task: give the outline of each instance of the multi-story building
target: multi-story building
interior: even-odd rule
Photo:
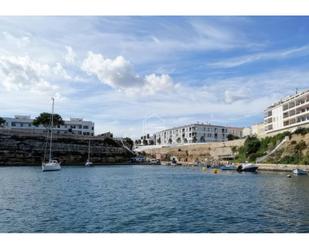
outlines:
[[[227,127],[227,133],[240,138],[243,137],[243,129],[245,128],[235,127]]]
[[[67,134],[86,135],[93,136],[94,134],[94,123],[90,121],[84,121],[83,119],[79,118],[72,118],[69,120],[64,120],[64,125],[59,125],[55,127],[54,128],[54,132],[57,134]],[[4,120],[6,121],[4,125],[4,128],[15,130],[26,131],[38,133],[42,132],[42,133],[46,132],[46,128],[43,125],[35,126],[32,124],[33,120],[31,116],[21,115],[15,115],[15,117],[13,118],[5,117]]]
[[[226,141],[227,139],[228,132],[226,127],[208,124],[200,124],[192,124],[173,128],[165,130],[155,133],[154,137],[156,145],[166,145],[177,144],[194,143],[215,142]]]
[[[296,128],[301,127],[309,126],[309,90],[304,91],[280,100],[279,102],[275,103],[267,108],[264,112],[264,126],[266,134],[276,133],[283,131],[292,130]]]
[[[263,122],[259,123],[257,123],[252,125],[251,128],[251,135],[258,136],[256,137],[261,137],[261,138],[265,136],[266,135],[265,131],[265,127]]]

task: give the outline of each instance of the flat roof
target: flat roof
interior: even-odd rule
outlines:
[[[297,98],[307,93],[309,93],[309,89],[305,90],[299,93],[285,97],[281,99],[277,102],[274,103],[268,107],[267,107],[266,111],[267,110],[276,106],[284,103],[285,102],[289,101],[295,98]]]
[[[220,125],[214,125],[206,123],[195,123],[191,124],[180,126],[167,129],[156,132],[155,134],[162,132],[168,131],[171,130],[183,128],[191,126],[205,126],[218,127],[227,128],[227,127]]]

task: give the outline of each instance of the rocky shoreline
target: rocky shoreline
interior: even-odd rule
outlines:
[[[64,136],[55,135],[53,141],[53,158],[59,160],[64,165],[83,165],[87,159],[88,151],[88,141],[91,140],[91,159],[94,164],[108,164],[127,163],[133,155],[129,151],[122,147],[123,146],[110,138],[106,139],[98,137]],[[46,136],[35,134],[25,134],[14,132],[6,132],[0,131],[0,166],[25,166],[40,165],[44,159],[44,151],[46,151]]]

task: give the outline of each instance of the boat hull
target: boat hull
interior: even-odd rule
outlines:
[[[256,172],[258,168],[257,166],[254,166],[252,167],[245,168],[241,171],[246,172]]]
[[[234,166],[223,166],[219,169],[224,170],[235,170],[238,169]]]
[[[253,164],[243,164],[245,165],[240,165],[237,169],[237,171],[242,172],[256,172],[258,168],[259,167]]]
[[[303,170],[299,169],[294,169],[293,172],[293,174],[298,175],[307,175],[307,172]]]
[[[61,170],[61,167],[59,163],[42,163],[42,170],[43,172],[50,171],[57,171]]]

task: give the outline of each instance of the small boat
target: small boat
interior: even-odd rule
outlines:
[[[61,169],[60,163],[56,160],[50,160],[50,161],[46,163],[42,163],[42,171],[57,171]]]
[[[86,167],[93,166],[93,164],[90,160],[90,140],[89,138],[88,147],[88,156],[87,160],[85,164]]]
[[[256,172],[256,171],[258,168],[259,167],[251,163],[245,163],[245,164],[238,166],[237,171],[242,172]]]
[[[87,160],[85,164],[86,167],[93,166],[93,163],[92,162]]]
[[[48,162],[44,162],[45,160],[45,159],[43,160],[42,165],[42,171],[57,171],[61,169],[60,163],[56,160],[52,159],[52,142],[53,128],[53,124],[54,106],[54,98],[52,98],[52,111],[51,116],[50,131],[50,135],[49,158]],[[45,152],[44,154],[44,159],[45,157]]]
[[[235,170],[238,168],[236,166],[232,165],[224,165],[219,168],[222,170]]]
[[[303,170],[296,168],[298,169],[294,169],[293,172],[295,175],[307,175],[307,172]]]

